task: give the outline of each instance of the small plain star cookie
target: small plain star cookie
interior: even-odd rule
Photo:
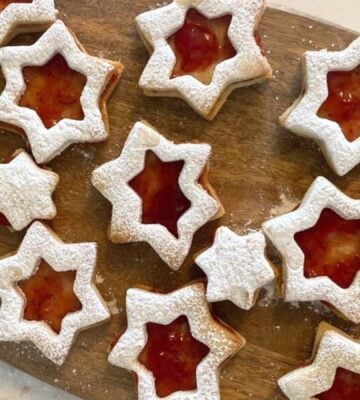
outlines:
[[[335,399],[350,400],[358,399],[360,394],[360,343],[352,339],[344,333],[323,322],[319,327],[315,343],[312,359],[308,365],[291,372],[280,378],[278,382],[281,389],[285,393],[289,400]]]
[[[0,0],[0,46],[4,46],[9,41],[19,33],[28,32],[38,32],[44,30],[55,21],[58,12],[55,8],[54,0]]]
[[[241,309],[248,310],[254,306],[260,289],[271,282],[275,279],[275,271],[265,255],[266,244],[264,235],[260,232],[255,232],[240,236],[233,232],[228,227],[222,227],[217,230],[214,243],[210,248],[198,256],[195,262],[205,273],[208,279],[207,291],[206,295],[209,302],[217,302],[226,300],[230,300]]]
[[[109,356],[109,363],[132,371],[137,375],[138,400],[158,400],[163,397],[179,400],[191,399],[196,400],[220,400],[219,375],[219,370],[223,363],[231,357],[245,345],[245,339],[240,335],[213,316],[205,297],[205,285],[201,283],[194,283],[173,292],[166,294],[155,293],[149,290],[137,289],[129,289],[126,297],[127,329],[115,345]]]
[[[53,219],[56,215],[56,208],[52,199],[52,195],[59,181],[59,176],[53,172],[39,167],[26,152],[22,150],[18,150],[11,158],[9,162],[0,164],[0,184],[1,188],[0,195],[0,213],[2,213],[13,229],[19,231],[23,229],[36,219]]]
[[[35,344],[42,353],[53,362],[59,365],[63,364],[78,333],[80,331],[107,321],[110,317],[109,311],[95,287],[93,280],[97,251],[95,243],[65,244],[48,228],[39,222],[35,222],[29,229],[18,250],[15,255],[11,255],[0,260],[0,341],[13,342],[29,341]]]
[[[301,136],[315,140],[320,147],[332,169],[340,176],[345,175],[360,162],[360,97],[359,93],[360,77],[360,37],[354,41],[343,51],[330,51],[306,52],[304,56],[304,81],[302,93],[294,103],[280,118],[280,123],[289,130]]]
[[[146,123],[139,122],[134,125],[125,144],[120,157],[97,168],[92,175],[92,184],[113,204],[113,210],[109,236],[114,243],[122,243],[142,241],[148,242],[165,262],[174,270],[179,270],[190,249],[194,233],[208,221],[218,218],[224,214],[221,204],[208,180],[208,164],[211,152],[210,146],[206,144],[176,144],[166,139]]]
[[[206,119],[212,120],[216,115],[231,92],[237,88],[247,86],[270,78],[272,74],[271,68],[260,47],[259,37],[255,30],[260,20],[266,5],[264,0],[175,0],[169,5],[143,13],[136,18],[136,25],[140,35],[152,56],[144,70],[139,83],[145,94],[151,96],[181,97],[195,110]]]
[[[283,260],[284,294],[286,301],[323,301],[333,306],[341,315],[356,323],[360,323],[360,267],[358,262],[360,255],[360,200],[350,199],[325,178],[319,177],[314,182],[305,195],[303,200],[298,208],[288,214],[282,215],[267,221],[263,225],[264,231],[280,253]]]
[[[0,49],[0,62],[6,82],[6,86],[0,97],[0,123],[6,129],[25,134],[37,163],[47,163],[72,144],[79,142],[98,142],[106,139],[108,135],[108,126],[106,102],[119,79],[123,68],[120,63],[101,59],[88,55],[62,21],[57,21],[44,33],[36,43],[30,46],[13,46]]]

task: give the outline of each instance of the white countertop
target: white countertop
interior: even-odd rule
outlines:
[[[0,400],[79,400],[78,398],[63,392],[51,386],[45,384],[1,362],[0,363]]]
[[[268,0],[269,6],[273,6],[301,13],[339,25],[360,32],[360,0]],[[42,383],[0,362],[0,400],[76,400],[77,398]]]
[[[314,18],[333,23],[334,24],[348,28],[360,33],[360,0],[268,0],[268,5],[271,6],[307,15]]]

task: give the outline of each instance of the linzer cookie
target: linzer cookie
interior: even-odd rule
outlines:
[[[11,255],[0,260],[0,341],[16,342],[29,341],[35,344],[43,354],[53,362],[60,365],[65,361],[78,332],[108,320],[110,315],[105,304],[94,286],[93,277],[96,261],[96,247],[95,243],[65,244],[52,232],[41,223],[35,222],[29,229],[24,239],[15,255]]]
[[[264,286],[272,282],[275,278],[275,273],[272,266],[265,256],[265,236],[260,232],[255,232],[240,236],[225,227],[222,227],[217,230],[214,243],[211,247],[196,258],[196,264],[206,273],[208,280],[207,291],[206,295],[209,302],[215,302],[229,300],[242,309],[249,310],[255,303],[260,289]]]
[[[142,241],[148,242],[173,271],[179,269],[188,253],[192,242],[194,233],[210,220],[220,217],[224,212],[222,206],[208,180],[208,164],[211,152],[210,146],[206,144],[175,144],[162,136],[149,125],[138,122],[132,129],[125,144],[120,157],[97,168],[93,173],[92,184],[113,204],[113,211],[109,237],[115,243]]]
[[[20,33],[25,32],[40,31],[44,30],[56,20],[57,10],[55,9],[54,0],[0,0],[0,46],[4,45],[13,37]]]
[[[284,276],[284,293],[286,301],[323,301],[331,305],[345,317],[356,323],[360,323],[360,299],[359,295],[360,287],[360,201],[349,198],[324,178],[318,177],[309,189],[300,205],[296,210],[268,221],[263,224],[264,231],[282,255]]]
[[[59,181],[59,176],[54,172],[38,167],[32,159],[26,152],[19,149],[11,158],[8,162],[0,163],[0,214],[1,212],[0,224],[9,225],[14,229],[18,231],[23,229],[36,219],[53,219],[56,215],[56,208],[52,199],[52,195]]]
[[[0,61],[6,82],[6,86],[0,97],[0,121],[4,127],[25,134],[37,163],[45,163],[49,161],[73,143],[80,142],[98,142],[106,139],[108,135],[108,127],[106,102],[121,75],[122,67],[120,63],[101,59],[88,55],[62,21],[56,21],[34,45],[0,48]]]
[[[279,385],[282,390],[290,400],[309,400],[313,399],[322,400],[355,400],[360,399],[360,343],[352,339],[344,333],[323,322],[319,327],[313,353],[312,359],[309,364],[285,375],[279,381]]]
[[[199,400],[220,400],[219,375],[219,369],[225,362],[245,345],[245,339],[212,315],[205,297],[205,286],[201,283],[195,283],[168,294],[161,294],[146,290],[136,289],[129,289],[126,297],[127,329],[115,345],[109,357],[109,362],[119,367],[133,371],[137,376],[138,400],[157,400],[164,397],[180,400],[190,399]]]
[[[331,166],[338,175],[345,175],[360,162],[360,45],[360,38],[358,38],[343,51],[333,52],[322,51],[318,52],[306,52],[304,56],[304,77],[303,90],[300,96],[294,103],[280,118],[280,123],[286,128],[299,135],[313,139],[317,142]]]
[[[135,20],[139,33],[150,53],[151,57],[143,72],[139,84],[146,94],[152,96],[161,96],[180,97],[205,118],[210,120],[214,118],[231,92],[237,88],[253,84],[271,77],[272,71],[260,46],[260,36],[254,32],[265,8],[265,0],[229,0],[225,1],[213,0],[175,0],[169,5],[139,15]]]

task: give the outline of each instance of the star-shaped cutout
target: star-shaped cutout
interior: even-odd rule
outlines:
[[[19,231],[23,229],[36,219],[53,219],[56,214],[56,208],[52,199],[52,195],[59,181],[59,176],[55,173],[45,169],[38,167],[27,153],[23,151],[18,151],[9,163],[0,164],[0,212],[5,215],[6,219],[14,229]]]
[[[209,353],[209,348],[204,344],[193,337],[191,331],[188,319],[183,315],[167,325],[149,323],[146,325],[147,335],[147,343],[137,359],[154,375],[156,389],[158,397],[165,397],[179,391],[191,391],[197,389],[196,375],[197,367]]]
[[[260,232],[250,233],[241,237],[226,227],[222,227],[217,230],[213,246],[198,256],[195,262],[206,274],[208,278],[207,295],[208,302],[215,302],[229,300],[242,309],[248,310],[253,307],[260,289],[274,280],[275,276],[273,268],[265,255],[266,244],[264,235]]]
[[[147,224],[160,224],[164,226],[176,237],[178,237],[177,223],[179,219],[190,207],[191,203],[184,195],[179,185],[179,178],[184,165],[184,161],[163,162],[155,153],[148,151],[145,157],[145,163],[143,171],[129,182],[129,186],[135,191],[142,200],[143,205],[142,218],[142,223]]]
[[[28,1],[2,0],[0,3],[0,46],[4,46],[11,38],[22,32],[37,30],[37,31],[45,29],[56,20],[57,10],[55,9],[54,0],[36,0]]]
[[[109,356],[109,363],[132,371],[138,376],[138,400],[153,399],[161,399],[157,394],[154,376],[139,360],[139,356],[147,344],[147,335],[146,326],[150,323],[168,325],[183,316],[187,318],[193,338],[205,345],[210,350],[197,368],[196,375],[197,387],[192,392],[182,391],[174,393],[175,398],[181,400],[189,399],[198,400],[206,398],[208,400],[220,400],[219,377],[219,369],[223,363],[243,347],[245,343],[245,339],[228,327],[214,319],[212,315],[205,297],[205,285],[197,282],[169,294],[159,294],[149,291],[138,289],[129,289],[126,298],[126,307],[128,322],[128,327],[115,346]]]
[[[33,109],[37,113],[45,127],[49,129],[65,118],[75,120],[82,120],[84,115],[80,100],[83,91],[86,84],[86,77],[78,72],[70,68],[62,55],[57,54],[44,65],[38,66],[27,66],[23,68],[23,76],[27,87],[18,102],[19,106]]]
[[[53,362],[59,365],[63,364],[79,331],[107,321],[110,317],[109,311],[95,287],[93,280],[94,271],[96,264],[96,244],[92,243],[70,244],[65,244],[49,229],[39,222],[35,222],[29,229],[16,254],[0,260],[0,297],[1,301],[0,316],[0,341],[30,341],[36,345],[43,354]],[[42,259],[56,271],[76,271],[76,276],[74,284],[74,291],[81,304],[81,311],[69,314],[62,320],[60,333],[56,334],[45,322],[37,321],[29,321],[24,319],[24,310],[26,306],[26,298],[16,283],[29,279],[36,272]]]
[[[82,142],[98,142],[106,139],[108,135],[108,125],[106,109],[106,101],[121,76],[122,67],[120,63],[89,56],[80,45],[74,36],[66,27],[62,21],[57,21],[46,31],[34,45],[7,47],[0,49],[0,61],[6,82],[6,86],[0,97],[0,120],[8,129],[12,129],[16,132],[23,129],[28,140],[37,163],[47,163],[73,143]],[[20,106],[19,102],[26,89],[26,84],[23,74],[23,67],[39,67],[49,62],[57,54],[61,55],[65,60],[70,68],[86,77],[86,83],[81,95],[80,101],[84,117],[80,120],[65,118],[49,128],[45,126],[43,120],[34,109]]]
[[[298,233],[306,231],[316,225],[323,211],[327,209],[332,210],[341,217],[347,220],[360,220],[360,201],[349,198],[323,177],[319,177],[312,184],[299,207],[294,211],[267,221],[263,225],[263,230],[281,254],[283,259],[284,293],[286,301],[324,301],[331,304],[347,318],[356,323],[360,323],[360,272],[357,273],[351,285],[347,288],[341,287],[327,276],[306,277],[304,269],[305,263],[305,255],[295,238]],[[351,250],[349,244],[341,240],[341,235],[331,255],[342,254]],[[354,255],[358,257],[356,246]]]
[[[136,24],[140,35],[152,55],[142,74],[139,84],[146,94],[152,96],[169,96],[182,98],[201,115],[207,119],[212,120],[220,109],[228,96],[234,89],[253,84],[271,77],[271,68],[263,54],[254,36],[254,32],[265,8],[265,0],[231,0],[224,2],[213,0],[200,1],[192,0],[187,1],[175,0],[170,4],[160,8],[143,13],[136,18]],[[212,20],[228,15],[232,16],[227,35],[231,45],[235,51],[235,56],[230,51],[223,62],[222,57],[215,57],[213,61],[218,63],[214,69],[210,67],[212,76],[208,85],[189,74],[180,76],[177,72],[174,77],[174,67],[179,65],[179,50],[183,45],[179,45],[174,51],[168,39],[173,37],[184,26],[189,12],[194,9],[205,18]],[[191,43],[184,43],[193,40],[197,42],[193,47],[196,52],[204,46],[202,60],[208,57],[216,39],[215,32],[209,31],[209,27],[202,27],[197,23],[181,41],[186,47],[191,49]],[[189,52],[182,51],[190,57]]]
[[[183,27],[170,36],[167,40],[175,54],[176,58],[176,63],[171,77],[174,78],[179,76],[190,75],[197,79],[204,84],[209,84],[217,64],[234,57],[236,52],[228,37],[229,28],[232,18],[231,14],[212,19],[208,19],[196,10],[192,8],[187,11]]]
[[[318,111],[327,99],[329,94],[328,83],[328,74],[332,71],[350,71],[358,67],[360,63],[360,37],[353,42],[345,50],[336,52],[319,51],[317,52],[306,52],[304,56],[304,89],[301,95],[295,102],[280,118],[280,123],[286,128],[300,136],[310,138],[316,141],[320,147],[330,165],[337,174],[341,176],[346,174],[360,162],[360,138],[350,142],[345,136],[341,126],[336,122],[330,119],[319,117]]]
[[[351,373],[360,374],[360,343],[349,337],[344,333],[325,323],[322,323],[319,328],[314,348],[314,358],[311,364],[291,372],[279,379],[278,383],[282,390],[290,400],[310,400],[316,398],[332,389],[335,380],[339,378],[339,369],[342,374],[347,372]],[[338,393],[339,399],[354,399],[359,397],[343,397]],[[349,384],[346,384],[346,393],[350,391]],[[327,397],[331,399],[336,397]]]
[[[56,271],[42,259],[37,270],[30,278],[18,282],[17,285],[21,290],[25,297],[25,304],[23,318],[29,321],[41,321],[46,322],[53,331],[58,334],[61,330],[62,319],[67,315],[81,310],[81,304],[74,291],[74,284],[76,276],[76,271]]]
[[[313,278],[319,276],[327,276],[340,287],[345,289],[351,286],[357,274],[360,270],[360,219],[350,220],[343,218],[331,209],[327,208],[322,211],[316,224],[312,227],[304,231],[295,234],[294,238],[304,254],[305,259],[304,264],[304,275],[308,278]]]
[[[97,168],[94,172],[92,178],[92,184],[113,204],[113,211],[109,237],[114,243],[122,243],[140,241],[148,242],[165,262],[174,270],[179,269],[188,253],[191,246],[194,233],[209,220],[217,218],[222,215],[223,211],[220,203],[216,197],[213,190],[209,184],[204,185],[198,182],[206,171],[211,149],[208,144],[175,144],[162,136],[147,124],[138,122],[132,129],[122,151],[120,157]],[[181,214],[176,224],[177,231],[175,236],[165,225],[148,220],[143,221],[143,213],[146,202],[136,193],[149,194],[159,183],[152,179],[144,180],[144,186],[134,188],[134,178],[139,176],[144,170],[146,158],[149,150],[164,163],[184,162],[179,176],[178,185],[186,199],[191,203],[191,208],[181,207]],[[165,198],[160,198],[161,204],[157,203],[157,197],[150,196],[155,208],[162,208],[154,211],[156,217],[168,209]],[[166,216],[156,219],[162,223],[166,220]],[[178,198],[178,192],[174,198]]]

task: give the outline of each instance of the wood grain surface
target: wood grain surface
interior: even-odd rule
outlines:
[[[179,99],[145,97],[137,86],[137,81],[149,56],[135,30],[133,22],[136,15],[157,4],[148,0],[57,0],[60,16],[76,34],[90,54],[123,61],[126,68],[122,80],[108,103],[112,134],[108,141],[95,145],[74,145],[49,164],[61,177],[55,196],[59,216],[49,224],[63,240],[70,242],[95,241],[99,244],[98,274],[104,279],[99,287],[106,300],[116,299],[120,313],[114,316],[111,323],[80,333],[64,367],[59,368],[46,361],[31,344],[0,344],[0,358],[47,382],[90,400],[136,399],[134,384],[130,372],[111,366],[106,360],[110,341],[125,328],[124,297],[127,288],[141,284],[172,290],[202,275],[192,256],[210,244],[218,225],[227,225],[238,232],[259,228],[262,221],[281,210],[286,211],[299,200],[315,177],[324,175],[353,197],[360,197],[360,169],[356,168],[343,179],[332,173],[316,145],[311,141],[300,138],[281,128],[277,122],[278,117],[291,103],[301,89],[300,58],[305,50],[327,48],[334,50],[343,48],[354,38],[353,34],[301,17],[270,9],[266,11],[259,29],[269,59],[274,69],[274,78],[267,83],[236,91],[230,97],[213,123],[206,122]],[[90,175],[95,167],[118,156],[131,126],[140,119],[146,119],[168,138],[180,142],[197,141],[210,143],[213,148],[210,177],[228,213],[221,220],[207,225],[196,234],[190,255],[180,272],[172,273],[147,244],[113,245],[106,239],[106,232],[111,213],[111,206],[90,184]],[[245,348],[227,364],[222,373],[222,399],[227,400],[246,399],[250,397],[254,400],[284,399],[276,385],[277,379],[310,356],[316,328],[320,321],[325,320],[356,336],[360,337],[360,327],[341,320],[315,304],[286,304],[279,300],[267,300],[262,293],[260,302],[252,311],[245,312],[228,303],[214,305],[215,313],[245,336],[248,342]],[[20,137],[3,131],[0,136],[0,156],[6,156],[25,144]],[[22,236],[2,229],[0,233],[0,255],[16,250]],[[36,37],[24,35],[15,39],[16,43],[30,43]],[[271,250],[271,258],[277,263],[278,255]]]

